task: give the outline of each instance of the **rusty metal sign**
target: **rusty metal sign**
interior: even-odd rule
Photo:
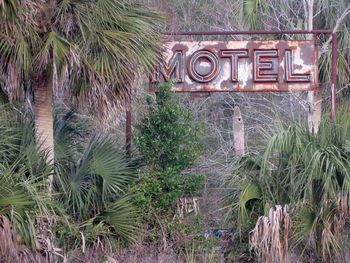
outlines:
[[[241,91],[308,91],[317,89],[318,85],[317,58],[317,47],[314,40],[268,40],[266,41],[182,41],[165,42],[162,54],[164,59],[162,64],[154,71],[151,78],[152,88],[157,83],[162,83],[172,81],[176,83],[172,88],[177,92],[218,92]]]

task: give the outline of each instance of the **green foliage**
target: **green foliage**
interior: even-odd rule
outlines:
[[[107,226],[102,221],[97,223],[93,221],[97,218],[92,218],[86,221],[82,222],[74,222],[73,220],[69,220],[69,218],[57,218],[55,219],[59,219],[59,222],[53,226],[52,225],[52,230],[55,234],[58,241],[60,247],[66,252],[73,249],[85,249],[92,244],[96,243],[98,238],[107,237],[111,235],[111,232]]]
[[[0,71],[0,87],[5,89],[11,99],[19,99],[23,87],[30,88],[36,85],[36,81],[44,76],[59,89],[68,88],[74,96],[81,98],[88,96],[94,102],[89,106],[100,112],[110,107],[115,100],[128,96],[128,92],[135,73],[135,66],[140,66],[148,71],[158,59],[158,49],[160,37],[156,32],[158,27],[162,20],[160,14],[144,6],[138,1],[121,0],[81,1],[70,0],[60,1],[51,1],[44,5],[39,5],[33,0],[22,1],[18,0],[0,2],[0,67],[4,70]]]
[[[199,155],[201,147],[200,138],[200,125],[191,125],[192,116],[189,111],[182,109],[178,101],[173,99],[171,88],[171,84],[166,84],[159,86],[155,104],[149,96],[148,101],[148,116],[141,119],[140,124],[135,126],[138,132],[134,140],[146,164],[150,165],[151,169],[155,171],[163,171],[169,168],[175,171],[181,171],[191,166]]]
[[[266,133],[268,139],[264,149],[261,153],[246,155],[238,161],[233,172],[234,176],[228,181],[230,190],[225,200],[234,204],[233,208],[238,210],[238,223],[244,225],[250,213],[266,214],[272,206],[288,204],[293,208],[293,244],[304,249],[312,248],[310,240],[315,239],[315,254],[321,260],[332,261],[339,252],[341,243],[341,237],[345,230],[345,225],[339,222],[340,218],[345,218],[348,210],[350,191],[350,153],[349,149],[350,135],[350,112],[346,109],[339,111],[336,120],[330,121],[328,116],[324,117],[317,135],[309,131],[308,127],[296,124],[286,128],[280,123],[276,125],[277,132],[271,133]]]
[[[74,109],[70,109],[68,112],[64,109],[61,109],[57,104],[54,110],[54,143],[55,159],[55,163],[59,164],[63,164],[76,159],[76,156],[80,156],[84,149],[84,144],[87,138],[91,137],[91,132],[92,128],[89,128],[87,121],[83,121],[78,118],[76,113]]]
[[[196,236],[190,241],[183,244],[180,248],[180,255],[184,256],[185,262],[192,263],[206,262],[211,263],[220,261],[220,252],[217,256],[216,251],[221,247],[222,243],[221,238],[217,237],[210,237],[206,238],[203,236]]]
[[[16,114],[9,105],[2,105],[0,109],[0,132],[2,135],[0,138],[0,216],[7,216],[10,220],[26,245],[32,249],[36,249],[36,236],[34,224],[34,218],[48,214],[50,200],[47,191],[47,185],[46,180],[51,171],[51,167],[46,162],[46,157],[44,153],[39,150],[35,143],[32,124],[24,119],[22,115]]]
[[[136,169],[125,157],[119,150],[111,138],[98,136],[93,136],[81,155],[75,162],[75,160],[57,165],[57,173],[56,177],[57,191],[60,193],[58,197],[63,204],[65,211],[78,221],[85,221],[95,217],[97,222],[102,221],[113,228],[118,237],[131,242],[138,227],[138,215],[130,200],[130,197],[124,196],[128,186],[136,177]]]
[[[55,165],[56,179],[54,190],[50,196],[47,187],[47,179],[53,168],[47,163],[45,153],[40,151],[34,139],[34,128],[32,122],[24,118],[24,114],[13,111],[12,106],[4,105],[0,109],[0,130],[2,134],[0,141],[0,216],[7,216],[24,243],[33,250],[38,249],[37,233],[36,229],[38,222],[42,222],[50,218],[45,227],[52,227],[48,238],[57,245],[67,250],[78,248],[84,244],[86,248],[96,243],[97,237],[125,242],[134,241],[139,229],[139,215],[126,192],[127,187],[136,177],[137,173],[135,167],[127,161],[112,139],[94,136],[86,146],[82,134],[88,134],[83,128],[82,123],[77,120],[73,112],[61,115],[55,121],[55,145],[58,152]],[[45,229],[40,228],[41,235],[46,235]],[[56,221],[54,227],[49,224],[50,220]]]
[[[136,205],[147,215],[152,216],[150,212],[155,212],[160,214],[168,212],[172,213],[176,205],[176,202],[180,197],[185,196],[190,197],[201,189],[205,179],[205,175],[190,174],[182,175],[170,169],[162,172],[152,172],[154,173],[147,172],[141,174],[140,180],[134,188],[134,191],[138,193],[134,198]]]
[[[140,172],[140,178],[132,188],[132,192],[134,192],[134,202],[139,209],[143,212],[143,219],[149,228],[147,238],[152,242],[161,242],[161,240],[167,239],[176,243],[185,236],[184,223],[178,218],[173,216],[176,212],[176,204],[180,197],[191,197],[201,189],[205,179],[204,175],[185,173],[183,171],[191,166],[199,155],[201,149],[200,136],[200,126],[193,126],[191,123],[191,113],[181,108],[178,102],[173,97],[170,84],[159,86],[155,103],[150,99],[148,99],[148,115],[142,118],[140,122],[136,127],[138,132],[134,137],[135,142],[142,157],[142,160],[148,170],[147,172]]]
[[[191,123],[192,117],[189,111],[184,110],[173,97],[173,92],[171,89],[171,84],[165,84],[158,87],[156,101],[155,103],[148,97],[148,115],[142,118],[140,122],[136,127],[139,132],[133,137],[144,162],[149,167],[150,171],[142,174],[138,183],[134,186],[134,191],[138,193],[135,199],[136,204],[146,212],[156,212],[158,213],[174,211],[175,204],[179,197],[184,196],[191,196],[200,189],[204,179],[204,175],[188,174],[180,174],[183,170],[191,166],[200,153],[201,146],[200,139],[200,125],[194,126]]]

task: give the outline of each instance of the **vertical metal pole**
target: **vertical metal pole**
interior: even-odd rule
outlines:
[[[336,33],[332,33],[332,66],[331,85],[331,120],[334,120],[336,113],[336,91],[337,71],[337,35]]]
[[[129,157],[131,154],[131,109],[131,103],[130,99],[127,103],[126,108],[127,106],[126,113],[126,153]]]

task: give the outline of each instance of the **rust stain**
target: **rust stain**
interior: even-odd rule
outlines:
[[[160,83],[177,79],[182,81],[172,87],[177,92],[213,92],[242,91],[246,92],[257,91],[310,91],[318,88],[317,45],[314,40],[268,40],[266,41],[189,41],[166,42],[162,51],[163,63],[156,71],[152,80],[153,85]]]

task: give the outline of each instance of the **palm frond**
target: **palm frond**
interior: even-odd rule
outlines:
[[[118,199],[114,202],[109,205],[106,210],[99,218],[104,221],[112,227],[115,233],[119,239],[123,239],[129,242],[135,242],[135,239],[140,232],[141,221],[137,210],[133,207],[132,202],[132,196],[128,195]]]
[[[76,163],[69,163],[65,167],[61,167],[57,182],[59,188],[62,192],[62,200],[67,203],[68,210],[81,218],[87,218],[102,211],[109,203],[114,201],[121,195],[132,180],[136,178],[135,170],[128,162],[123,155],[114,144],[110,138],[103,138],[98,136],[94,136]]]
[[[348,108],[339,110],[336,120],[330,121],[329,115],[325,115],[317,135],[310,131],[307,126],[296,124],[289,127],[278,125],[274,128],[274,134],[266,136],[267,140],[262,153],[246,155],[238,161],[234,170],[230,194],[238,197],[237,206],[241,211],[238,215],[238,222],[244,222],[243,216],[251,212],[262,213],[256,206],[248,207],[246,202],[253,198],[267,209],[276,205],[288,204],[291,208],[293,227],[293,242],[295,246],[305,246],[302,250],[311,248],[311,240],[316,240],[317,257],[327,261],[339,255],[341,238],[345,228],[345,216],[348,212],[347,207],[341,204],[350,204],[349,196],[350,182],[349,174],[350,170],[349,140],[350,116]],[[262,219],[256,225],[256,232],[263,223]],[[240,188],[232,186],[234,183],[244,186]],[[254,245],[260,244],[256,239]]]

